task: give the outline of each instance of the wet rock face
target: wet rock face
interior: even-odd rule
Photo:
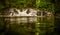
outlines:
[[[36,21],[38,19],[36,17],[32,17],[26,18],[28,17],[22,17],[20,18],[17,16],[37,16],[37,11],[34,9],[28,8],[30,9],[23,9],[21,12],[20,9],[12,8],[10,8],[7,13],[10,13],[8,14],[7,15],[11,17],[11,16],[15,16],[19,18],[7,18],[9,19],[6,18],[5,20],[9,20],[11,22],[23,23],[24,21],[24,23],[31,22],[31,23]],[[7,14],[5,14],[5,15],[6,15]]]

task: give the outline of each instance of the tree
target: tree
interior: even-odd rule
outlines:
[[[39,8],[37,9],[42,8],[43,8],[48,11],[50,10],[51,11],[55,10],[54,9],[54,4],[49,1],[51,0],[47,1],[49,0],[36,0],[36,8]]]

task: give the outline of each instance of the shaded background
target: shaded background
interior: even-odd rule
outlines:
[[[55,20],[52,20],[54,22],[54,29],[52,28],[54,31],[53,32],[49,32],[50,30],[48,29],[51,27],[48,28],[46,27],[46,31],[44,27],[45,32],[46,32],[45,34],[41,34],[42,32],[40,34],[42,35],[59,35],[60,32],[60,27],[59,26],[60,26],[59,22],[60,23],[60,12],[59,11],[60,11],[60,4],[59,4],[60,3],[59,0],[30,0],[28,1],[28,0],[0,0],[0,12],[2,12],[0,14],[3,13],[3,11],[5,11],[7,8],[10,8],[10,7],[16,7],[16,8],[20,8],[21,9],[29,7],[28,8],[31,7],[31,8],[36,8],[36,9],[44,9],[45,11],[50,11],[53,12],[53,13],[55,17],[52,18],[55,18]],[[20,28],[21,30],[20,31],[23,32],[23,33],[21,33],[20,34],[13,29],[18,24],[12,25],[13,28],[12,28],[12,31],[10,27],[8,29],[6,27],[8,25],[8,22],[7,21],[4,21],[5,18],[2,18],[0,19],[0,32],[3,35],[5,33],[6,35],[25,35],[26,33],[25,32],[26,32],[26,30],[24,30],[24,28],[20,25],[18,27],[22,27]],[[45,23],[51,23],[49,22],[50,20],[48,21],[47,19],[45,19],[45,22],[44,21],[42,21],[42,24],[43,22]],[[35,30],[33,29],[35,27],[33,26],[32,30]],[[45,25],[45,24],[41,25],[45,27],[44,25]],[[35,34],[35,32],[30,32]],[[27,26],[26,24],[25,26],[23,25],[24,27]],[[50,25],[50,24],[46,24],[46,25]],[[43,29],[43,27],[39,29]],[[29,32],[27,35],[30,34]],[[25,31],[23,32],[23,30]],[[28,29],[28,30],[30,30]],[[12,33],[14,33],[12,34]],[[15,33],[17,33],[15,34]],[[23,33],[25,33],[23,34]],[[55,34],[55,33],[57,33]],[[46,21],[47,20],[47,21]],[[48,22],[47,22],[48,21]],[[54,22],[55,21],[55,22]],[[13,30],[14,30],[14,31]],[[41,30],[42,31],[42,30]],[[44,32],[43,32],[44,33]],[[3,34],[2,33],[3,33]],[[32,35],[33,35],[33,34]]]

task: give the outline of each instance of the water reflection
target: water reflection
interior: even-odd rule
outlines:
[[[5,23],[5,26],[7,30],[5,32],[6,35],[9,35],[10,34],[10,35],[34,35],[36,33],[38,35],[40,34],[40,35],[44,33],[44,34],[46,34],[46,32],[50,32],[51,30],[49,28],[51,28],[51,25],[53,25],[53,20],[52,19],[53,19],[53,17],[51,17],[51,13],[48,12],[48,13],[47,13],[44,15],[44,13],[41,14],[41,12],[40,13],[39,16],[41,16],[40,18],[38,18],[38,20],[37,20],[37,18],[36,18],[38,15],[37,15],[37,10],[30,8],[29,9],[23,9],[21,12],[20,9],[12,8],[12,10],[11,9],[9,9],[9,12],[8,12],[9,14],[6,13],[5,15],[2,16],[8,16],[8,17],[3,17],[4,21],[3,21]],[[29,17],[26,17],[26,16],[29,16]],[[45,16],[45,17],[42,17],[42,16]],[[14,34],[15,32],[16,34]],[[30,10],[28,11],[28,10]],[[29,12],[29,11],[31,11]],[[36,21],[38,21],[36,22]],[[37,24],[35,25],[35,24]],[[38,27],[36,28],[36,27]],[[36,32],[37,31],[37,33]],[[20,16],[20,17],[19,16]],[[39,24],[38,24],[39,23]],[[50,30],[50,31],[49,31]],[[19,34],[20,33],[20,34]]]

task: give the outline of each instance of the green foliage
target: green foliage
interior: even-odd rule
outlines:
[[[50,1],[44,0],[37,0],[36,3],[36,8],[40,9],[38,8],[44,8],[45,10],[52,11],[54,10],[54,3],[53,5]]]
[[[49,1],[51,0],[5,0],[3,1],[6,2],[2,4],[0,4],[0,8],[1,6],[0,10],[2,7],[3,9],[5,3],[5,5],[5,7],[10,7],[8,6],[13,7],[23,8],[28,7],[33,7],[39,9],[40,8],[44,8],[44,10],[47,10],[54,11],[54,4]]]
[[[0,10],[4,8],[4,5],[2,4],[0,4]]]
[[[22,8],[27,7],[31,7],[35,5],[34,2],[35,4],[35,0],[5,0],[6,7],[7,6],[15,7]]]

